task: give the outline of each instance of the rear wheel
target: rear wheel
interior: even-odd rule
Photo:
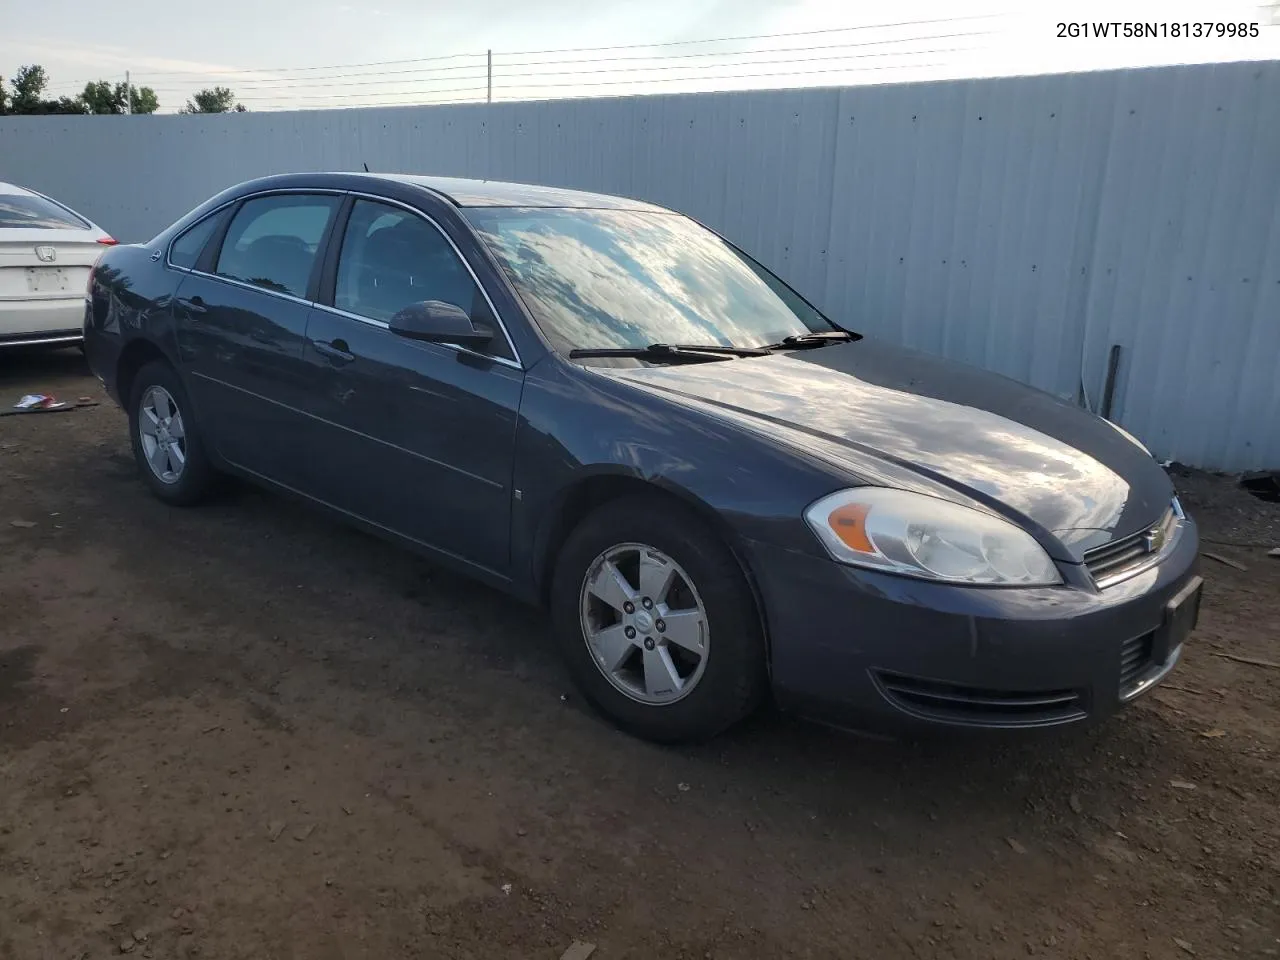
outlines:
[[[174,505],[191,505],[204,498],[212,488],[214,475],[205,455],[198,425],[180,380],[173,368],[164,360],[154,360],[143,366],[134,377],[129,405],[130,429],[133,452],[143,479],[158,498]]]
[[[734,556],[713,530],[677,503],[641,496],[608,503],[588,516],[570,536],[558,559],[552,589],[552,613],[558,641],[579,687],[598,709],[628,731],[660,743],[707,739],[746,716],[762,697],[766,684],[764,640],[754,597]]]

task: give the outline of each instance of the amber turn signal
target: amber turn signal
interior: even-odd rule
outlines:
[[[871,508],[867,504],[853,503],[839,507],[831,512],[828,518],[829,525],[838,538],[849,548],[860,553],[874,554],[878,552],[867,535],[865,525],[866,518]]]

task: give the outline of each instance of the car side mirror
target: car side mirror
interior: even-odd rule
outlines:
[[[474,323],[463,309],[455,304],[433,300],[411,304],[399,310],[391,319],[389,325],[390,331],[405,338],[429,342],[455,344],[474,347],[483,345],[493,338],[493,330],[481,324]]]

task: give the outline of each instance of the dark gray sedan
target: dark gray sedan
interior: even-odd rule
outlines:
[[[550,610],[557,640],[584,695],[623,728],[663,742],[710,736],[745,716],[771,691],[781,705],[835,724],[888,727],[1048,727],[1107,714],[1149,689],[1171,670],[1198,615],[1196,527],[1181,511],[1168,477],[1136,439],[1104,420],[1005,378],[865,339],[823,314],[747,254],[687,217],[638,201],[533,186],[412,176],[308,173],[242,183],[203,204],[148,243],[108,249],[91,275],[84,326],[90,364],[127,412],[141,477],[166,503],[195,504],[227,473],[291,494]]]

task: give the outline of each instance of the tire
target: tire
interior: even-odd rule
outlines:
[[[759,703],[767,687],[766,649],[757,603],[737,560],[722,539],[701,519],[674,500],[641,496],[609,502],[588,515],[570,535],[557,558],[550,598],[554,633],[571,673],[586,699],[622,729],[648,740],[671,743],[707,740],[747,716]],[[672,583],[669,601],[649,609],[653,625],[642,617],[639,564],[646,562],[652,586],[664,569],[657,557],[673,562],[665,568]],[[602,558],[617,556],[617,567],[635,593],[634,614],[626,614],[617,594],[607,603],[597,593],[606,580]],[[698,623],[704,654],[700,657],[672,641],[679,631],[688,640],[690,623]],[[665,664],[683,679],[667,687],[649,682],[649,664]],[[587,636],[605,637],[596,631],[612,631],[613,646],[598,657]],[[621,650],[622,668],[610,673],[602,663],[615,658],[614,650]],[[626,642],[616,631],[629,628],[634,639]],[[636,566],[630,566],[631,550],[636,549]],[[651,641],[668,650],[664,657]]]
[[[131,389],[128,408],[131,445],[142,478],[156,497],[164,502],[179,506],[194,505],[202,500],[212,491],[216,477],[205,453],[198,424],[182,382],[173,367],[163,360],[153,360],[142,367],[135,376]],[[160,394],[152,392],[154,387],[171,401],[182,435],[176,442],[183,458],[180,470],[175,465],[168,480],[161,476],[150,462],[141,424],[144,417],[154,423],[147,411],[154,412]],[[174,417],[170,417],[168,429],[174,429]],[[175,457],[168,457],[170,465],[178,463]]]

